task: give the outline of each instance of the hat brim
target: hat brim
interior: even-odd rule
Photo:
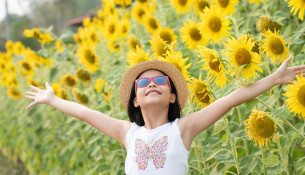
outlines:
[[[125,74],[121,81],[120,88],[120,96],[121,102],[125,109],[128,109],[128,104],[131,92],[132,87],[136,79],[139,75],[145,71],[150,70],[158,70],[166,74],[173,82],[177,91],[178,101],[181,110],[183,109],[187,101],[188,95],[188,89],[186,81],[184,77],[180,71],[172,64],[167,62],[161,61],[153,60],[151,61],[147,61],[141,62],[135,65],[128,70]]]

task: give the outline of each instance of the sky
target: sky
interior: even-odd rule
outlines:
[[[8,10],[9,14],[16,14],[20,15],[24,14],[27,10],[29,5],[28,1],[18,0],[7,0],[8,4]],[[0,21],[3,21],[5,18],[5,0],[0,0]]]

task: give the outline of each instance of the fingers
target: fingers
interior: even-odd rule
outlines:
[[[36,105],[36,102],[32,102],[31,104],[26,107],[26,109],[30,109],[32,106]]]
[[[27,98],[33,100],[35,100],[35,97],[31,96],[27,96],[29,95],[25,96]]]
[[[292,57],[290,56],[281,64],[286,67],[287,67],[287,66],[290,61]]]
[[[296,66],[292,68],[294,69],[292,70],[296,71],[299,70],[303,70],[304,73],[305,71],[305,66]]]
[[[30,85],[30,87],[34,90],[38,92],[40,90],[42,90],[36,87],[37,86]]]
[[[29,95],[36,96],[37,94],[38,93],[26,91],[26,94]]]
[[[50,88],[51,87],[47,81],[45,84],[46,88]]]

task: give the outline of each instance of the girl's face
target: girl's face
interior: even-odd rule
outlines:
[[[159,107],[165,106],[169,106],[169,103],[174,103],[176,98],[175,94],[171,94],[171,91],[170,86],[168,81],[165,85],[159,85],[155,83],[152,79],[146,87],[136,87],[136,96],[134,100],[134,103],[135,107],[139,107],[144,108],[151,106],[161,106]],[[150,70],[143,72],[139,78],[143,78],[160,76],[164,76],[164,74],[157,70]]]

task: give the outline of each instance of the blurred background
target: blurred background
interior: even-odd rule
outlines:
[[[7,40],[17,41],[21,41],[23,45],[35,49],[38,43],[35,38],[26,38],[23,34],[23,29],[30,29],[36,27],[47,28],[52,27],[52,31],[57,35],[61,34],[66,30],[75,30],[75,26],[74,28],[73,25],[69,24],[69,20],[88,15],[96,13],[97,9],[99,9],[101,5],[100,0],[89,0],[91,1],[76,0],[70,1],[72,0],[0,0],[0,51],[5,51],[5,44]]]

